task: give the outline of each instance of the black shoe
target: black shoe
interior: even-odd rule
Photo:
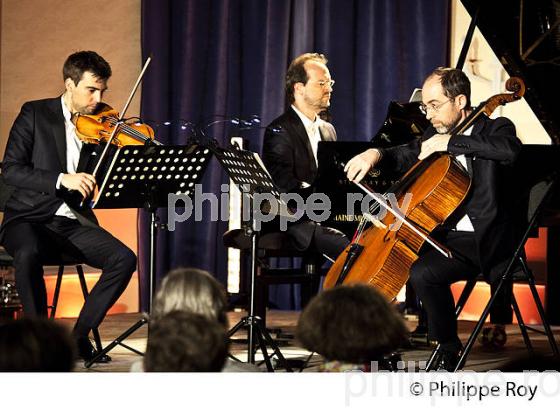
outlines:
[[[463,349],[453,351],[440,349],[436,363],[435,370],[440,371],[454,372],[459,362],[459,359]],[[458,370],[459,370],[464,366],[462,365]]]
[[[415,349],[429,347],[435,347],[438,343],[428,337],[427,327],[419,325],[409,334],[408,342],[404,345],[409,347],[407,348]]]
[[[384,370],[394,372],[405,370],[404,367],[399,368],[399,364],[404,364],[401,354],[397,352],[392,353],[384,356],[378,363],[379,370]]]
[[[97,351],[92,344],[88,337],[80,337],[76,339],[78,356],[86,362],[90,361],[97,355]],[[101,363],[106,363],[112,360],[110,356],[106,355],[102,355],[101,357],[96,360],[96,362]]]

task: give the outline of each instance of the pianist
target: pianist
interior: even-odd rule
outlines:
[[[286,93],[286,111],[267,127],[264,138],[263,160],[275,183],[282,192],[298,193],[305,199],[313,191],[313,185],[317,172],[317,150],[319,141],[336,141],[336,133],[333,126],[319,117],[320,113],[329,107],[334,84],[327,66],[327,59],[322,54],[306,53],[294,59],[288,68],[285,87]],[[334,229],[325,227],[304,218],[289,227],[287,231],[296,247],[302,251],[308,250],[324,254],[335,260],[348,244],[346,236]]]

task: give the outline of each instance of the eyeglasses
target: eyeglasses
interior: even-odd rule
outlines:
[[[423,104],[420,104],[419,109],[425,116],[429,111],[439,112],[442,106],[449,102],[453,100],[453,98],[439,104],[434,104],[432,103],[427,105]]]
[[[316,82],[318,83],[317,84],[323,88],[324,88],[328,85],[332,88],[334,86],[335,82],[335,80],[330,80],[328,81],[324,80],[320,80]]]

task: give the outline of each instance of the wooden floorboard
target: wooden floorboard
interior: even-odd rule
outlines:
[[[515,355],[525,353],[526,349],[517,325],[507,325],[508,342],[503,349],[496,351],[486,351],[481,345],[476,345],[472,351],[466,364],[465,370],[484,371],[497,369]],[[279,341],[281,351],[287,358],[302,359],[307,359],[310,353],[298,345],[297,341],[289,337],[294,335],[299,312],[285,311],[269,311],[267,315],[267,326],[273,330],[281,330],[281,335]],[[141,360],[140,356],[120,346],[116,346],[110,353],[112,361],[106,364],[96,364],[88,369],[84,368],[83,362],[78,363],[75,370],[79,372],[128,372],[133,362]],[[107,316],[100,328],[100,332],[104,346],[108,344],[143,317],[139,314],[118,314]],[[408,368],[418,368],[419,362],[426,361],[432,349],[424,345],[413,349],[401,350],[402,357]],[[148,327],[144,325],[123,342],[140,351],[145,351]],[[534,345],[535,351],[546,355],[551,353],[545,335],[531,334]],[[231,347],[231,353],[243,361],[247,361],[247,354],[246,343],[232,342]],[[459,326],[459,335],[464,342],[474,326],[474,322],[460,321]],[[309,372],[317,371],[322,359],[319,355],[313,355],[304,371]],[[244,316],[246,312],[229,312],[230,325],[234,325]],[[553,327],[557,342],[560,338],[560,327]],[[415,320],[408,320],[407,324],[410,329],[414,329],[416,325]],[[58,319],[70,325],[74,324],[72,319]],[[244,333],[240,332],[234,336],[243,339]]]

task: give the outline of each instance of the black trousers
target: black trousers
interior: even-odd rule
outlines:
[[[303,221],[305,222],[295,224],[289,227],[287,233],[292,239],[297,248],[303,251],[310,251],[315,253],[324,254],[334,260],[339,256],[349,243],[348,238],[343,233],[336,229],[323,226],[317,223],[310,221]]]
[[[450,286],[453,282],[472,279],[478,276],[481,272],[478,262],[476,243],[474,233],[466,232],[455,232],[451,231],[441,240],[455,255],[453,259],[448,259],[433,248],[427,249],[412,266],[409,280],[426,310],[428,323],[428,330],[430,338],[443,344],[450,343],[455,343],[459,340],[457,334],[457,322],[455,314],[455,305]],[[491,323],[511,323],[511,283],[498,297],[491,311]],[[491,283],[492,291],[495,284]]]
[[[77,320],[74,331],[77,336],[85,336],[93,328],[99,325],[110,308],[117,300],[127,286],[136,267],[136,256],[130,249],[102,228],[82,225],[77,221],[64,217],[55,216],[45,224],[22,222],[11,223],[5,228],[4,247],[14,259],[16,286],[22,302],[25,315],[47,316],[47,301],[46,290],[43,274],[43,265],[59,264],[66,257],[102,270],[99,280],[91,290]]]

